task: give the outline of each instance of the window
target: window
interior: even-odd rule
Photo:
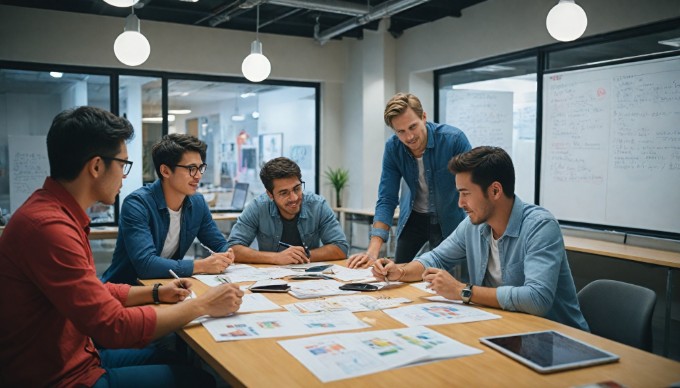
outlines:
[[[110,110],[110,77],[101,75],[6,69],[0,69],[0,205],[4,221],[22,204],[34,190],[42,186],[45,178],[49,173],[49,165],[47,157],[46,136],[55,115],[65,109],[85,105],[94,106]],[[115,219],[114,207],[97,204],[88,210],[93,223],[112,223]]]
[[[516,170],[516,182],[515,193],[526,202],[534,202],[535,182],[536,116],[537,102],[537,58],[533,57],[509,60],[444,72],[438,77],[439,115],[438,120],[459,128],[466,134],[473,148],[482,145],[489,145],[501,147],[511,155]]]

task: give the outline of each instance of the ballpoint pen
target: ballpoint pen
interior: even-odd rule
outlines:
[[[174,278],[178,280],[182,280],[180,278],[171,268],[169,271],[169,272]],[[180,282],[180,287],[188,290],[181,282],[181,281]]]
[[[306,256],[311,263],[310,257],[311,259],[311,253],[308,247],[303,243],[302,244],[305,251]],[[281,241],[279,241],[278,244],[287,248],[293,247],[292,245]]]
[[[215,251],[214,251],[202,243],[200,243],[201,246],[207,250],[210,254],[210,255],[214,255],[215,253]]]

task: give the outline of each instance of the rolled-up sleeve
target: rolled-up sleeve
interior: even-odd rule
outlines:
[[[400,183],[402,175],[397,165],[394,160],[394,154],[396,151],[389,140],[385,146],[383,157],[381,178],[378,191],[378,199],[375,210],[374,222],[381,222],[389,226],[392,225],[394,213],[399,201],[399,195]],[[370,236],[378,236],[386,242],[389,238],[389,230],[372,227],[371,229]]]

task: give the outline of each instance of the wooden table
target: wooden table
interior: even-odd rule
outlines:
[[[515,313],[489,308],[483,309],[502,316],[502,319],[460,324],[438,325],[429,327],[460,342],[483,350],[482,354],[392,370],[360,377],[332,382],[327,386],[378,387],[425,386],[429,387],[472,386],[521,386],[564,387],[613,380],[628,387],[665,386],[680,381],[680,363],[542,318],[522,313]],[[219,373],[224,380],[235,386],[260,387],[310,387],[323,385],[309,370],[277,344],[278,340],[297,337],[285,337],[222,342],[216,342],[202,325],[179,330],[179,334],[200,357]],[[557,373],[542,375],[479,343],[479,337],[542,330],[553,329],[619,355],[620,362]],[[355,313],[359,318],[372,325],[369,330],[400,328],[404,326],[381,311]],[[406,297],[417,303],[428,302],[420,297],[428,294],[412,286],[406,286],[396,289],[372,293],[371,296]],[[271,300],[281,305],[300,301],[287,294],[264,294]],[[194,288],[199,295],[207,289],[206,285],[194,279]],[[153,284],[159,280],[145,280],[144,284]]]
[[[667,275],[666,290],[664,336],[663,355],[667,356],[669,352],[673,279],[674,270],[680,269],[680,253],[676,252],[633,246],[626,244],[564,235],[565,248],[569,251],[580,252],[584,253],[649,264],[666,268]]]

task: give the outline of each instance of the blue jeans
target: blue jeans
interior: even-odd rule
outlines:
[[[102,365],[106,372],[95,384],[94,388],[121,387],[215,387],[214,377],[197,367],[192,366],[181,356],[175,352],[152,345],[143,349],[99,349]]]

